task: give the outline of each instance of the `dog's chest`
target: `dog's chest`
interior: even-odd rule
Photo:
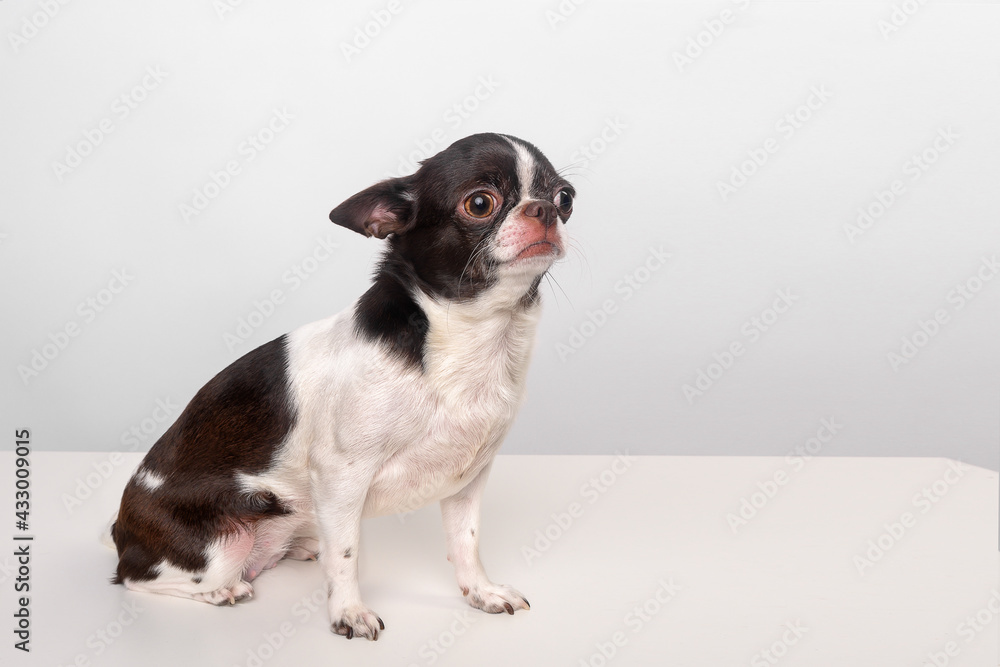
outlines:
[[[463,487],[491,461],[514,419],[522,398],[537,316],[534,312],[490,316],[454,306],[437,311],[426,305],[431,323],[425,343],[423,372],[415,392],[421,396],[417,430],[380,469],[369,494],[369,513],[387,513],[410,509],[455,493]]]

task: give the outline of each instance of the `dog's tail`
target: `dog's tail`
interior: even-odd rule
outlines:
[[[100,536],[100,540],[103,545],[113,550],[117,549],[114,539],[113,532],[118,516],[118,512],[115,512],[103,530]]]

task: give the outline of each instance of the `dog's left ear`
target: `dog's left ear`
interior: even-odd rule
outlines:
[[[384,240],[389,234],[400,235],[412,228],[416,220],[416,198],[411,189],[411,180],[407,177],[384,180],[354,195],[342,203],[331,212],[329,216],[332,222],[367,236],[373,236]]]

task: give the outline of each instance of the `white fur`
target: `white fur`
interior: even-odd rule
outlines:
[[[485,475],[521,403],[539,310],[536,305],[525,310],[515,307],[524,286],[510,287],[522,280],[516,274],[469,303],[441,303],[424,294],[415,295],[430,324],[426,335],[422,371],[391,355],[385,348],[357,338],[350,312],[295,331],[290,338],[290,371],[299,417],[278,467],[257,479],[260,486],[283,498],[290,493],[303,499],[307,477],[314,505],[309,513],[317,518],[325,569],[331,586],[330,612],[336,632],[340,621],[353,634],[377,637],[377,618],[361,604],[357,581],[357,554],[361,518],[409,510],[457,495]],[[493,611],[527,607],[519,593],[494,588],[479,565],[477,539],[473,545],[448,550],[463,555],[452,559],[461,567],[460,584],[476,605]],[[460,529],[478,526],[478,500],[467,508],[477,515]],[[303,486],[290,489],[290,479]]]
[[[163,483],[164,479],[156,473],[145,468],[139,468],[134,476],[135,482],[150,491],[154,491],[160,487]]]
[[[244,489],[272,492],[286,504],[314,519],[309,475],[311,462],[365,459],[357,474],[371,476],[362,516],[375,516],[411,510],[451,495],[460,490],[491,461],[513,421],[523,395],[525,378],[539,313],[538,306],[519,312],[511,308],[515,296],[501,284],[476,300],[465,304],[441,303],[425,295],[416,295],[430,323],[426,338],[423,373],[378,346],[358,338],[354,331],[353,306],[338,315],[300,328],[289,336],[289,372],[299,416],[276,465],[264,475],[242,475]]]
[[[508,137],[507,141],[514,147],[517,158],[518,177],[521,187],[520,193],[522,202],[523,201],[531,198],[531,185],[534,179],[535,165],[535,161],[523,144]]]

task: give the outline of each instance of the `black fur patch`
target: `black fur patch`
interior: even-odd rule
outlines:
[[[261,473],[270,467],[277,450],[295,424],[295,413],[290,394],[286,335],[250,351],[213,378],[194,397],[175,422],[151,448],[140,467],[164,480],[158,488],[150,490],[133,478],[126,487],[112,535],[120,558],[114,583],[127,579],[139,581],[155,578],[153,566],[165,558],[173,565],[194,572],[206,568],[205,547],[218,537],[249,526],[263,518],[287,514],[289,510],[271,492],[245,494],[237,487],[236,472]]]
[[[382,342],[393,352],[414,365],[423,367],[423,349],[426,333],[430,327],[426,315],[413,299],[405,286],[412,283],[413,277],[407,275],[406,267],[388,257],[383,262],[373,285],[358,301],[355,312],[355,326],[359,334],[370,340]]]

